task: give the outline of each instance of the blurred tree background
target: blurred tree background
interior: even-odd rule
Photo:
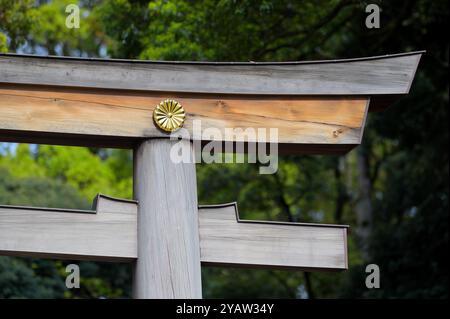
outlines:
[[[202,268],[204,297],[371,298],[448,298],[448,173],[448,42],[444,31],[448,29],[448,2],[444,0],[379,1],[325,0],[206,0],[200,1],[178,0],[144,0],[78,1],[81,11],[80,29],[65,28],[65,7],[76,0],[0,0],[0,52],[10,52],[93,57],[212,61],[282,61],[370,56],[424,49],[428,50],[421,62],[410,94],[383,113],[370,113],[363,144],[345,156],[284,156],[280,158],[279,171],[274,175],[258,175],[258,166],[250,164],[201,164],[197,166],[199,202],[204,204],[237,201],[243,218],[258,219],[344,223],[352,226],[349,241],[349,271],[340,273],[315,273],[284,271]],[[0,143],[0,204],[31,205],[53,207],[87,208],[97,192],[128,198],[132,196],[132,155],[130,151],[121,150]],[[81,289],[67,290],[64,285],[66,261],[0,257],[0,298],[130,298],[131,265],[81,262]],[[381,289],[368,290],[365,286],[365,266],[370,263],[379,264],[381,272]],[[381,7],[381,29],[367,29],[365,6],[374,2]]]

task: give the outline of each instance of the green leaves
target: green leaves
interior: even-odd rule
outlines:
[[[7,36],[4,34],[0,32],[0,53],[3,53],[8,51],[7,46]]]
[[[36,20],[36,12],[34,4],[36,2],[32,0],[14,1],[16,0],[0,0],[0,52],[6,52],[6,46],[8,46],[10,52],[14,52],[23,44],[24,44],[28,37],[31,29]]]
[[[242,0],[230,0],[80,1],[82,16],[80,29],[67,29],[64,25],[68,0],[56,0],[48,2],[0,0],[0,51],[14,52],[20,48],[26,51],[55,54],[172,60],[247,61],[282,61],[366,56],[422,49],[427,49],[409,96],[382,114],[370,114],[361,150],[367,154],[366,166],[371,184],[369,199],[374,213],[368,260],[363,260],[355,226],[359,224],[356,209],[363,188],[358,179],[362,169],[357,164],[357,149],[344,157],[289,156],[281,158],[277,176],[258,175],[258,165],[240,164],[202,164],[197,167],[199,202],[210,204],[237,201],[243,218],[347,223],[352,226],[349,241],[350,272],[337,274],[311,274],[311,290],[317,297],[448,297],[448,262],[444,260],[448,239],[448,46],[442,32],[447,26],[449,4],[445,1],[377,2],[381,7],[381,29],[369,31],[364,25],[366,3],[349,0]],[[30,149],[28,145],[19,145],[16,151],[0,151],[0,203],[83,208],[98,191],[130,199],[132,190],[132,164],[130,151],[43,146]],[[209,297],[300,297],[307,286],[301,273],[204,269],[204,296]],[[0,259],[0,297],[62,296],[57,284],[46,285],[44,278],[30,279],[42,275],[29,263]],[[66,297],[129,296],[129,269],[85,264],[89,277],[85,282],[87,289],[79,293],[66,293]],[[368,292],[364,287],[364,264],[369,262],[380,264],[383,290]],[[27,294],[25,287],[36,289],[36,294]],[[46,272],[47,280],[52,281],[53,272]],[[108,275],[99,281],[101,274],[109,271]]]
[[[82,194],[86,200],[91,201],[98,192],[104,193],[113,196],[125,198],[132,198],[132,184],[131,151],[117,150],[113,150],[109,151],[110,157],[103,161],[97,154],[93,153],[87,148],[69,147],[61,147],[45,145],[38,146],[33,153],[27,144],[19,144],[15,152],[10,152],[4,156],[0,156],[0,168],[3,167],[7,169],[16,177],[27,177],[34,176],[47,177],[56,181],[67,184],[71,186]]]

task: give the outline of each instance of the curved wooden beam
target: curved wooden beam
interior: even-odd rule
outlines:
[[[162,99],[173,98],[182,104],[186,112],[185,126],[191,140],[204,142],[230,142],[234,143],[271,142],[270,128],[278,129],[277,141],[283,153],[346,153],[361,142],[366,117],[369,107],[377,110],[385,108],[394,99],[409,92],[422,52],[407,53],[368,58],[306,62],[262,63],[164,62],[129,60],[111,60],[0,54],[0,141],[106,147],[121,147],[132,148],[147,138],[170,137],[153,123],[152,112]],[[250,136],[246,133],[226,135],[226,130],[265,129],[266,135]],[[209,127],[221,136],[212,136],[204,133]],[[201,121],[201,130],[196,130],[193,123]]]
[[[239,62],[177,62],[100,59],[4,54],[0,54],[0,82],[5,83],[119,89],[169,92],[229,94],[284,95],[378,95],[408,94],[420,58],[424,51],[363,58],[319,61],[245,63]]]

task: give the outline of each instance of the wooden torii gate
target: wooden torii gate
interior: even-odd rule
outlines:
[[[236,203],[212,206],[198,206],[195,163],[172,163],[169,154],[175,143],[184,143],[192,150],[192,142],[169,140],[169,134],[157,126],[154,110],[165,99],[175,99],[185,110],[184,126],[191,134],[190,141],[209,142],[203,135],[193,131],[193,120],[202,120],[202,127],[214,127],[222,132],[228,128],[277,128],[280,151],[285,153],[308,154],[343,154],[360,144],[368,111],[384,110],[393,100],[409,92],[422,52],[343,60],[276,63],[152,62],[148,61],[54,57],[6,54],[0,54],[0,141],[63,145],[134,148],[134,191],[136,202],[97,195],[92,211],[10,206],[0,206],[0,255],[45,257],[134,263],[133,290],[135,298],[202,298],[200,264],[289,268],[311,270],[347,270],[347,226],[336,225],[248,221],[240,220]],[[254,140],[237,135],[228,141],[234,143],[271,142],[265,139]]]

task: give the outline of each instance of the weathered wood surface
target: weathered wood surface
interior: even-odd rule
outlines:
[[[183,167],[171,168],[165,166],[163,171],[144,172],[138,164],[136,171],[143,185],[135,185],[136,197],[140,199],[141,208],[137,222],[137,202],[116,200],[100,195],[97,202],[97,211],[85,211],[8,206],[0,206],[0,255],[40,257],[88,260],[136,262],[134,294],[137,298],[188,297],[201,297],[199,264],[224,266],[332,270],[342,270],[347,268],[347,226],[316,224],[288,223],[239,220],[236,204],[212,205],[199,206],[198,213],[190,207],[196,205],[195,188],[186,187],[184,195],[177,185],[170,187],[155,182],[155,178],[165,178],[187,186],[195,176],[191,168]],[[161,158],[155,153],[151,162],[159,166]],[[162,150],[148,146],[156,152]],[[150,152],[141,158],[148,158]],[[137,152],[146,152],[145,148]],[[139,236],[135,233],[139,227]],[[151,195],[143,196],[147,192]]]
[[[336,225],[310,224],[249,221],[240,220],[237,211],[237,206],[233,204],[201,206],[199,210],[200,249],[201,259],[204,264],[214,265],[248,267],[281,268],[313,269],[318,270],[343,270],[348,268],[347,259],[347,227]]]
[[[184,126],[189,132],[192,140],[211,141],[256,142],[256,137],[245,131],[229,136],[225,134],[227,129],[264,128],[266,133],[257,137],[262,141],[269,141],[270,128],[278,128],[278,143],[283,144],[299,144],[291,147],[300,150],[315,145],[322,145],[317,152],[327,152],[336,145],[347,150],[360,143],[368,105],[368,97],[305,97],[241,96],[229,95],[217,96],[197,94],[165,94],[161,93],[97,90],[34,86],[13,86],[0,84],[0,141],[29,142],[40,142],[39,137],[46,143],[105,146],[120,146],[130,147],[146,138],[169,136],[157,128],[152,119],[152,112],[160,101],[167,98],[176,98],[183,106],[187,113],[186,121]],[[202,130],[213,127],[220,135],[210,135]],[[193,120],[201,120],[201,130],[194,130]]]
[[[133,261],[137,256],[136,242],[137,202],[121,200],[99,195],[94,203],[95,211],[89,211],[11,206],[0,206],[0,255],[26,256],[71,259],[109,261]]]
[[[171,62],[128,60],[111,60],[58,57],[46,57],[6,54],[0,55],[0,82],[9,83],[119,89],[172,92],[236,94],[299,95],[375,95],[408,94],[422,52],[407,53],[374,57],[324,61],[268,63]]]
[[[135,298],[201,298],[201,270],[198,225],[198,213],[196,175],[194,162],[186,163],[174,163],[170,157],[170,151],[175,142],[165,139],[153,139],[142,143],[134,153],[135,169],[134,187],[135,197],[139,202],[138,219],[138,258],[135,265],[133,283],[133,294]],[[192,152],[192,144],[185,140],[181,143]]]
[[[403,54],[356,59],[303,62],[269,63],[220,63],[164,62],[88,59],[28,56],[7,54],[0,55],[0,141],[131,148],[148,138],[169,136],[156,128],[152,119],[153,107],[163,99],[176,98],[187,110],[186,128],[190,131],[191,140],[213,141],[253,142],[254,138],[244,134],[224,137],[224,128],[278,128],[278,144],[288,153],[345,153],[360,143],[370,98],[370,109],[381,110],[396,98],[408,92],[423,51]],[[221,133],[220,137],[205,136],[193,131],[193,120],[202,120],[202,128],[214,128]],[[267,135],[259,141],[268,141]]]

